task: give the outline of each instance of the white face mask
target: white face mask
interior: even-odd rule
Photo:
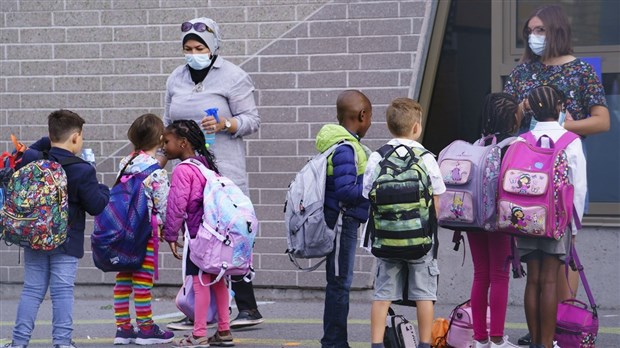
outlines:
[[[185,54],[185,59],[187,64],[192,68],[196,70],[201,70],[206,68],[210,65],[212,61],[211,56],[210,54]]]
[[[528,38],[529,47],[530,47],[534,54],[539,55],[537,56],[542,56],[545,49],[546,44],[545,40],[545,36],[540,35],[530,34]]]

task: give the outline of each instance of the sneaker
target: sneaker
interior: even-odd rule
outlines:
[[[171,322],[167,324],[166,328],[172,330],[180,330],[182,331],[193,330],[193,321],[186,317],[184,317],[176,321]],[[207,323],[207,329],[212,329],[216,327],[217,325],[217,319],[215,319]]]
[[[560,347],[557,343],[557,341],[553,341],[553,348],[560,348]]]
[[[474,347],[472,348],[489,348],[490,346],[490,340],[487,339],[485,342],[481,342],[476,340],[472,341],[474,342]]]
[[[253,310],[244,310],[240,311],[235,319],[230,322],[230,328],[238,328],[251,326],[259,324],[263,322],[264,320],[257,308]]]
[[[145,330],[142,329],[138,330],[137,337],[134,344],[141,345],[145,345],[167,343],[172,342],[174,335],[171,331],[164,331],[154,324],[149,329]]]
[[[213,336],[208,339],[208,343],[211,345],[215,346],[230,347],[234,346],[232,334],[230,332],[226,335],[220,335],[220,332],[216,332]]]
[[[3,348],[27,348],[27,346],[25,345],[17,345],[13,344],[13,342],[9,343],[8,343],[3,346]]]
[[[180,319],[179,320],[168,323],[166,327],[171,330],[192,330],[193,328],[193,321],[191,321],[188,317],[184,317]]]
[[[497,344],[491,341],[489,348],[519,348],[519,346],[513,344],[508,340],[508,336],[503,336],[503,342],[502,340],[501,344]]]
[[[177,342],[174,346],[174,347],[197,348],[206,348],[210,347],[209,343],[209,339],[206,337],[199,337],[197,338],[192,335],[186,335],[186,336]]]
[[[129,328],[125,329],[119,326],[116,331],[116,335],[114,340],[114,344],[117,345],[125,345],[135,343],[137,337],[137,333],[133,326]]]
[[[519,346],[520,345],[525,345],[529,346],[531,343],[531,337],[529,332],[523,336],[519,338],[517,342]]]
[[[77,347],[73,341],[71,341],[70,344],[66,345],[56,344],[52,347],[54,348],[77,348]]]

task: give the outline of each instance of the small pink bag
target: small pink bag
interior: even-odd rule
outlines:
[[[566,272],[568,272],[568,265],[571,259],[573,259],[577,268],[590,304],[591,310],[588,309],[588,305],[576,299],[571,299],[563,301],[558,305],[555,339],[560,347],[575,348],[594,348],[596,342],[599,324],[596,306],[592,293],[590,289],[582,266],[576,252],[574,244],[571,248],[569,256],[566,261]]]
[[[470,300],[468,300],[454,308],[449,317],[450,322],[447,335],[447,343],[449,347],[458,348],[471,348],[473,345],[473,318],[470,304]],[[490,327],[490,310],[487,306],[487,313],[486,317],[487,327]]]

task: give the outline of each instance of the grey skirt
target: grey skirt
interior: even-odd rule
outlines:
[[[561,261],[565,261],[566,256],[569,252],[572,239],[571,231],[569,228],[562,238],[558,240],[543,238],[537,238],[521,237],[517,238],[517,245],[519,252],[521,262],[527,262],[528,256],[533,252],[538,250],[546,254],[557,256]]]

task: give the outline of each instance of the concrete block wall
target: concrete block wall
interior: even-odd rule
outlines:
[[[248,171],[251,192],[261,223],[261,231],[255,247],[256,285],[267,287],[319,288],[324,286],[324,272],[299,273],[287,259],[282,210],[286,186],[308,158],[314,154],[314,137],[323,124],[335,121],[335,97],[344,89],[361,89],[373,102],[373,123],[366,140],[367,145],[375,149],[388,138],[384,115],[386,106],[393,98],[413,95],[412,85],[419,76],[414,67],[424,66],[419,53],[427,43],[432,1],[220,0],[96,0],[2,0],[0,6],[0,150],[10,149],[9,134],[14,133],[27,144],[46,134],[46,116],[56,108],[73,109],[88,121],[85,127],[85,146],[94,149],[101,181],[111,184],[118,169],[119,159],[129,151],[126,130],[135,117],[147,112],[162,114],[165,83],[168,74],[182,62],[179,26],[181,22],[199,16],[211,17],[220,24],[224,41],[220,54],[248,71],[256,84],[255,96],[262,120],[260,131],[246,139]],[[0,244],[0,283],[20,283],[23,276],[17,250]],[[86,239],[87,254],[81,261],[77,282],[81,284],[112,283],[113,275],[103,273],[94,268]],[[160,284],[178,285],[180,264],[163,245],[160,260]],[[373,278],[373,257],[360,251],[356,260],[355,288],[370,288]]]

